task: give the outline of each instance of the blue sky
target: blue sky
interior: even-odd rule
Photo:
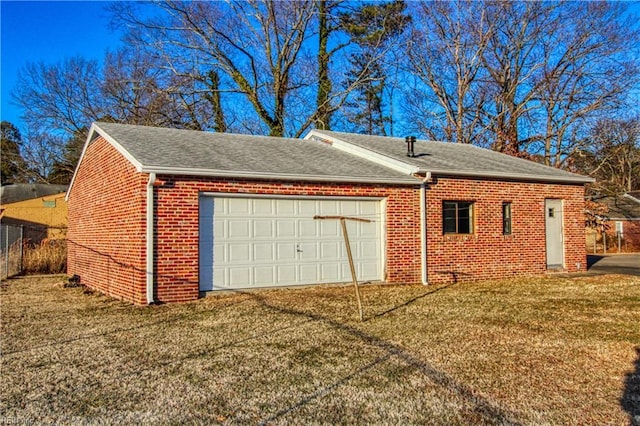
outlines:
[[[102,59],[107,50],[116,48],[120,43],[120,34],[109,30],[109,17],[105,9],[109,2],[101,1],[10,1],[0,0],[1,26],[1,107],[0,112],[1,120],[11,121],[23,131],[19,116],[21,112],[17,107],[11,104],[11,92],[17,81],[21,69],[29,62],[42,62],[53,64],[61,61],[65,58],[79,55],[91,59]]]
[[[12,1],[0,0],[1,30],[0,39],[1,61],[0,80],[1,94],[0,119],[12,122],[24,131],[20,118],[21,110],[11,103],[11,92],[14,88],[21,69],[29,62],[43,62],[50,65],[60,62],[66,58],[79,55],[89,59],[102,60],[107,50],[117,48],[120,44],[120,34],[109,29],[109,15],[105,9],[110,2],[104,1]],[[640,2],[632,2],[632,10],[636,13],[640,12]]]

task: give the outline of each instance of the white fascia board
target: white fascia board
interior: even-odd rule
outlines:
[[[583,183],[594,182],[595,179],[588,177],[576,175],[574,176],[541,176],[526,174],[505,173],[495,172],[481,172],[469,171],[449,170],[427,169],[419,169],[417,173],[422,174],[430,172],[435,176],[440,175],[486,178],[507,179],[511,179],[535,182],[555,182],[578,183]]]
[[[84,145],[66,194],[65,201],[68,201],[69,195],[73,186],[77,173],[85,155],[86,150],[95,138],[96,134],[103,137],[108,142],[114,146],[122,155],[136,167],[136,170],[140,172],[142,169],[142,165],[121,145],[94,122],[90,127],[87,138]]]
[[[391,169],[408,175],[412,175],[419,172],[419,167],[408,164],[390,157],[344,141],[340,139],[312,130],[303,138],[306,140],[316,137],[331,142],[331,146],[339,150],[380,165],[382,165]]]
[[[180,168],[153,166],[145,166],[139,171],[143,173],[155,173],[158,175],[174,175],[197,176],[247,179],[266,180],[305,181],[340,183],[388,184],[399,185],[419,185],[420,181],[409,177],[405,179],[357,177],[329,176],[269,173],[265,172],[255,173],[251,172],[204,169]]]

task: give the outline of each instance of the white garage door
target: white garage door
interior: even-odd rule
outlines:
[[[336,215],[369,219],[371,223],[346,221],[358,280],[381,280],[383,276],[383,228],[381,199],[253,198],[215,196],[201,196],[200,201],[200,290],[231,289],[344,282],[352,281],[339,220],[315,220],[314,215]]]

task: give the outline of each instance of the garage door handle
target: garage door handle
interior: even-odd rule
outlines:
[[[301,253],[304,251],[302,249],[301,251],[299,244],[297,244],[296,247],[296,252]]]

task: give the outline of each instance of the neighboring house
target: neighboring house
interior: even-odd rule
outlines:
[[[584,184],[592,179],[469,145],[416,141],[409,157],[404,139],[311,130],[304,140],[202,132],[94,122],[67,195],[69,205],[68,274],[77,274],[83,283],[104,293],[139,304],[194,300],[204,291],[351,281],[339,220],[318,220],[315,216],[342,216],[367,219],[371,222],[346,221],[359,280],[399,283],[438,283],[541,274],[550,270],[572,272],[585,269],[584,210]]]
[[[606,232],[606,250],[609,252],[616,252],[619,247],[621,251],[630,252],[636,252],[640,251],[640,191],[634,191],[622,195],[614,196],[595,196],[590,199],[606,208],[605,218],[605,222],[608,226]],[[594,252],[597,251],[604,251],[605,247],[601,235],[595,230],[591,228],[587,228],[586,236],[587,242],[587,248]]]
[[[65,237],[67,224],[67,204],[65,197],[66,185],[32,184],[25,184],[18,183],[2,185],[0,192],[0,220],[2,224],[24,227],[24,238],[33,243],[38,243],[46,238],[53,239]]]

